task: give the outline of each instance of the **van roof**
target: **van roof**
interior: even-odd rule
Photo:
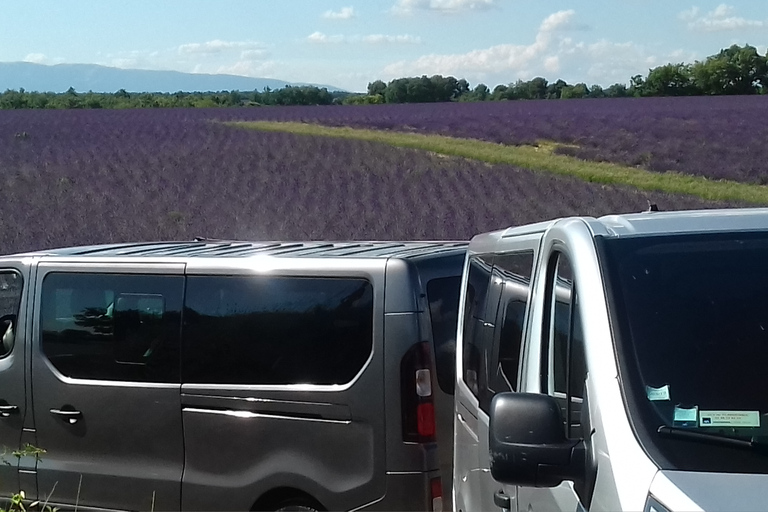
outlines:
[[[589,217],[572,217],[568,219],[580,219],[586,223],[595,235],[612,236],[643,236],[664,234],[727,231],[751,231],[768,229],[768,208],[732,208],[728,209],[665,211],[650,211],[646,212],[603,216],[599,218]],[[493,239],[512,237],[543,232],[553,225],[566,218],[509,228],[476,237],[479,243],[485,237]]]
[[[286,242],[215,240],[198,238],[192,241],[176,241],[106,244],[53,249],[26,253],[14,256],[102,257],[168,257],[243,258],[257,256],[285,257],[356,258],[415,258],[434,255],[461,252],[465,250],[469,242],[451,241],[399,242],[395,241],[326,242],[322,241],[300,242]]]
[[[752,231],[768,229],[768,208],[732,208],[728,209],[696,210],[661,212],[647,212],[631,214],[605,216],[595,220],[611,236],[636,236],[681,233],[699,233],[725,231]],[[597,234],[598,230],[593,227],[593,231]]]

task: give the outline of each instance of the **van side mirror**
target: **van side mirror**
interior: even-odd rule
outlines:
[[[558,403],[550,395],[508,392],[496,394],[491,403],[489,429],[490,469],[494,479],[504,484],[540,487],[554,487],[566,480],[578,482],[584,479],[586,450],[583,440],[570,440],[565,437],[564,424]]]

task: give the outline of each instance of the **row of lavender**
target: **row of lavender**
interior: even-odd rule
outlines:
[[[375,110],[299,108],[234,110],[32,111],[0,112],[0,254],[59,246],[104,242],[164,239],[187,239],[199,235],[222,238],[271,239],[467,239],[478,232],[565,215],[636,211],[646,208],[648,198],[667,209],[709,207],[716,204],[700,200],[596,185],[505,166],[493,166],[364,142],[255,132],[227,127],[211,119],[255,118],[318,120],[345,125],[343,114],[358,115],[357,125],[373,125]],[[379,110],[383,120],[399,112],[402,123],[407,110]]]
[[[392,130],[424,132],[481,139],[506,144],[530,144],[542,139],[577,145],[580,149],[564,148],[560,151],[588,160],[609,161],[659,171],[675,171],[714,178],[764,184],[768,181],[768,96],[720,96],[716,97],[620,98],[577,101],[531,101],[427,104],[417,105],[376,105],[356,107],[304,107],[245,109],[207,114],[229,118],[287,120]]]

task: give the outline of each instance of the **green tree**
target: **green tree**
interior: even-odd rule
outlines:
[[[567,86],[562,89],[561,99],[572,99],[583,98],[587,97],[589,93],[589,89],[585,83],[579,83],[572,86]]]
[[[730,47],[722,50],[716,55],[710,56],[703,62],[696,62],[692,67],[692,74],[698,88],[705,94],[755,94],[761,92],[761,89],[768,87],[768,57],[760,55],[755,47],[748,45],[743,47],[734,44]]]
[[[685,96],[695,94],[696,88],[693,79],[691,65],[682,63],[676,64],[668,64],[651,69],[645,82],[642,96]]]
[[[605,96],[610,98],[625,97],[629,96],[629,92],[626,85],[617,83],[610,86],[604,90]]]

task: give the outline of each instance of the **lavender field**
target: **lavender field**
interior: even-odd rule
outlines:
[[[675,171],[718,179],[764,184],[768,183],[768,96],[717,96],[707,97],[617,98],[576,101],[524,101],[406,105],[377,105],[354,107],[281,107],[221,112],[221,116],[231,119],[300,121],[330,125],[430,133],[478,139],[507,144],[533,144],[542,139],[578,146],[578,148],[561,148],[559,152],[589,160],[606,161],[640,167],[655,171]]]
[[[541,139],[575,142],[598,157],[618,161],[638,152],[643,153],[671,155],[677,146],[679,170],[757,182],[766,172],[765,148],[755,141],[766,134],[757,114],[762,105],[753,98],[694,98],[712,101],[711,107],[695,109],[692,101],[674,115],[671,109],[684,103],[624,101],[624,111],[615,100],[343,107],[286,107],[241,109],[105,110],[25,110],[0,112],[1,254],[86,243],[205,237],[252,239],[467,239],[478,232],[570,214],[594,215],[644,210],[649,199],[667,210],[731,206],[693,198],[604,186],[502,165],[491,165],[366,142],[249,131],[224,126],[215,120],[301,120],[329,124],[430,132],[519,144]],[[737,104],[745,120],[725,128]],[[653,112],[661,126],[650,129],[654,122],[639,115]],[[686,135],[669,126],[689,126]],[[731,148],[739,134],[745,140]]]

